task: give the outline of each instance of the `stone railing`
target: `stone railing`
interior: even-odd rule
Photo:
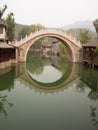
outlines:
[[[33,33],[31,31],[31,34],[27,36],[27,34],[25,38],[20,40],[21,41],[15,41],[15,45],[14,43],[15,46],[19,46],[25,43],[34,38],[40,36],[38,35],[50,34],[59,35],[68,39],[75,44],[80,47],[81,47],[81,43],[78,41],[77,40],[77,39],[70,34],[69,34],[64,31],[56,29],[51,29],[45,28],[47,29],[44,29],[37,31]]]

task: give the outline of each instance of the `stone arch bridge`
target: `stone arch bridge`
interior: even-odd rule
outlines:
[[[54,29],[45,29],[38,31],[34,33],[32,33],[28,36],[24,37],[26,38],[19,40],[21,41],[15,41],[15,43],[11,44],[12,43],[8,43],[10,44],[16,48],[16,61],[19,62],[26,62],[26,59],[27,53],[29,49],[33,43],[41,38],[49,36],[56,38],[62,41],[63,41],[64,45],[65,44],[71,55],[71,62],[81,62],[82,58],[82,47],[79,41],[78,41],[74,38],[72,38],[72,36],[67,34],[66,32],[60,30]]]

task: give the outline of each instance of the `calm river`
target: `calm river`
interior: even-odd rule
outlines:
[[[65,58],[61,58],[60,56],[54,56],[46,58],[42,58],[42,57],[39,53],[31,55],[29,52],[26,64],[20,64],[4,70],[0,71],[0,130],[98,130],[98,69],[92,69],[87,67],[80,64],[73,64],[68,62]]]

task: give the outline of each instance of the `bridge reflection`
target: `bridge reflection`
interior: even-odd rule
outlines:
[[[58,93],[59,91],[63,91],[63,90],[68,88],[69,87],[75,85],[73,84],[77,84],[80,82],[79,78],[80,79],[79,77],[80,67],[79,65],[74,64],[70,66],[69,66],[65,69],[68,71],[64,73],[60,79],[54,82],[50,83],[43,83],[36,80],[32,78],[29,74],[27,69],[26,68],[26,64],[21,64],[20,67],[19,65],[17,69],[19,72],[17,77],[19,77],[15,79],[15,81],[19,81],[21,85],[22,84],[23,84],[31,89],[35,89],[33,90],[44,93],[52,93],[56,92]]]
[[[66,72],[63,74],[61,78],[54,82],[50,83],[43,83],[38,81],[34,79],[30,76],[26,67],[26,64],[20,64],[18,65],[11,68],[13,69],[9,69],[9,72],[7,71],[6,74],[4,69],[4,74],[0,75],[0,91],[8,90],[11,91],[13,87],[14,90],[15,84],[16,83],[18,82],[20,86],[23,85],[26,87],[28,87],[36,92],[45,93],[45,94],[50,93],[55,93],[62,92],[64,90],[70,88],[68,87],[76,86],[77,88],[77,92],[80,88],[81,91],[87,87],[89,87],[91,90],[87,96],[93,100],[94,100],[98,99],[98,70],[94,70],[89,68],[87,68],[81,65],[75,64],[72,65],[66,69],[68,72],[68,73]]]
[[[90,89],[90,90],[87,96],[91,99],[93,100],[97,100],[98,98],[98,72],[96,69],[95,71],[91,69],[89,69],[84,66],[80,64],[81,65],[77,64],[74,64],[70,66],[69,65],[67,69],[66,67],[67,72],[64,73],[60,79],[52,83],[44,83],[37,81],[31,77],[28,73],[27,69],[26,68],[26,64],[20,64],[22,65],[18,66],[17,70],[19,71],[17,78],[15,80],[17,83],[18,81],[20,85],[25,85],[23,86],[28,87],[32,90],[41,94],[43,93],[46,94],[50,93],[52,94],[62,92],[66,89],[68,89],[70,87],[76,87],[76,91],[80,93],[83,92],[85,92],[85,90],[88,86]]]

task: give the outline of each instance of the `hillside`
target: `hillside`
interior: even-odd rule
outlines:
[[[16,23],[15,26],[16,28],[21,29],[24,27],[27,27],[29,25],[25,25]]]
[[[93,21],[80,21],[73,23],[74,24],[67,25],[63,27],[62,27],[58,29],[62,29],[68,32],[70,32],[74,35],[78,35],[79,34],[79,30],[81,29],[85,29],[83,28],[88,29],[89,29],[94,36],[96,35],[96,31],[93,24]],[[18,39],[20,34],[19,34],[24,27],[29,27],[29,25],[25,25],[16,23],[15,28],[16,26],[16,34],[15,32],[16,36],[15,35],[16,39]]]
[[[15,39],[18,39],[19,38],[19,34],[24,27],[28,27],[28,25],[25,25],[16,23],[15,26]]]
[[[93,21],[88,21],[90,20],[86,21],[78,21],[72,24],[70,24],[60,28],[61,29],[66,30],[73,29],[82,28],[86,28],[94,32],[96,32],[95,27],[94,29]],[[20,30],[25,27],[28,27],[30,25],[25,25],[16,23],[15,27],[16,25],[16,30]]]
[[[66,30],[80,28],[85,28],[91,30],[92,32],[96,32],[95,27],[94,29],[93,21],[78,21],[72,24],[68,25],[67,25],[63,27],[61,27],[61,29]]]
[[[28,27],[28,25],[24,25],[16,23],[15,25],[16,31],[18,34],[20,32],[22,28],[27,27]]]

